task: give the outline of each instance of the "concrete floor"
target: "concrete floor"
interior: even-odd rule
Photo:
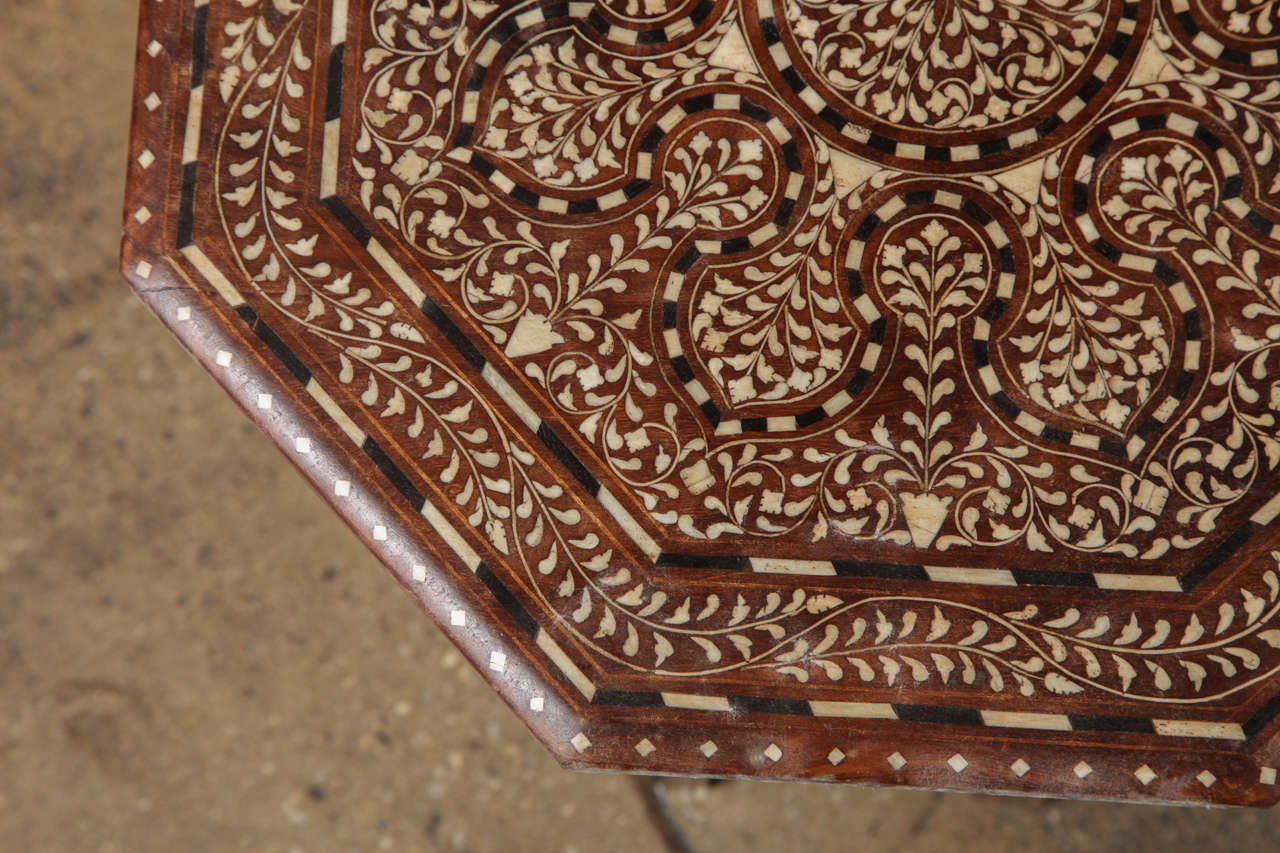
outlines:
[[[655,851],[661,845],[630,779],[562,772],[285,462],[137,302],[115,272],[135,17],[134,0],[0,0],[0,451],[0,851],[341,851],[354,850]],[[1280,849],[1280,813],[1191,810],[799,785],[674,783],[671,804],[696,850],[929,850],[1252,851]]]

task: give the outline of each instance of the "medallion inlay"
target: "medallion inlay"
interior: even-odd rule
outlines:
[[[1096,0],[622,0],[598,2],[198,1],[144,12],[144,29],[190,65],[166,70],[141,58],[134,147],[150,157],[134,174],[126,233],[125,264],[139,290],[239,399],[279,401],[253,413],[290,453],[565,761],[631,769],[841,778],[1055,793],[1270,803],[1280,676],[1280,426],[1280,27],[1275,4]],[[764,728],[758,745],[733,728],[744,714]],[[1171,737],[1186,747],[1184,759],[1161,758]]]

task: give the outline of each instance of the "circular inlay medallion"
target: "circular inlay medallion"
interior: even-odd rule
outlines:
[[[902,168],[973,172],[1006,167],[1060,141],[1098,112],[1125,79],[1139,51],[1150,16],[1139,4],[1108,0],[1028,0],[1018,3],[997,3],[990,0],[750,0],[742,16],[758,64],[780,91],[793,93],[797,111],[812,118],[812,126],[838,147]]]

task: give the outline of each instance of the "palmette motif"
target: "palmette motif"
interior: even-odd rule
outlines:
[[[1210,551],[1275,489],[1280,398],[1271,363],[1280,338],[1277,138],[1280,83],[1255,61],[1205,57],[1202,44],[1186,39],[1183,7],[1092,2],[608,3],[599,25],[570,8],[528,26],[521,15],[547,4],[381,2],[373,4],[358,68],[359,110],[347,177],[369,216],[417,251],[467,318],[575,433],[597,467],[672,537],[816,560],[857,546],[919,562],[1011,553],[1057,566],[1093,554],[1139,570]],[[298,209],[310,89],[309,4],[251,2],[218,36],[220,96],[228,111],[214,174],[227,239],[254,291],[341,363],[340,380],[422,460],[422,472],[499,553],[523,568],[528,589],[583,642],[619,665],[681,677],[768,668],[782,679],[1070,695],[1088,691],[1156,702],[1210,702],[1258,683],[1280,668],[1278,557],[1261,556],[1251,577],[1180,619],[1135,607],[1126,622],[1077,608],[996,612],[936,596],[842,596],[790,584],[697,594],[640,564],[591,520],[463,371],[449,365],[420,318],[361,282],[364,271],[311,260],[323,232]],[[1257,3],[1233,10],[1227,31],[1267,47],[1276,7]],[[984,142],[945,149],[904,141],[923,128],[974,130]],[[803,92],[838,90],[828,117]]]

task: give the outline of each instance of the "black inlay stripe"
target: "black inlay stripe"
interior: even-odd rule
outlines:
[[[654,564],[659,567],[675,567],[695,569],[738,571],[750,571],[750,565],[749,558],[738,555],[706,555],[663,552]]]
[[[325,118],[326,122],[340,118],[341,114],[342,88],[344,66],[345,42],[333,48],[330,55],[327,79],[327,85]]]
[[[900,720],[911,722],[980,726],[984,725],[981,712],[976,709],[930,705],[914,705],[891,703],[895,713]]]
[[[663,329],[672,329],[676,328],[678,320],[678,303],[673,300],[663,300]]]
[[[1256,526],[1250,521],[1244,521],[1228,538],[1223,541],[1208,555],[1204,558],[1187,574],[1179,579],[1184,590],[1189,590],[1195,587],[1244,545],[1253,535]]]
[[[255,334],[282,363],[301,384],[305,385],[311,378],[310,371],[265,321],[249,305],[242,305],[236,308],[236,312]]]
[[[1269,235],[1272,229],[1272,223],[1264,216],[1256,211],[1251,211],[1244,217],[1246,222],[1263,235]]]
[[[539,627],[536,621],[524,606],[511,592],[501,580],[485,563],[481,562],[477,568],[475,574],[490,591],[498,602],[512,617],[520,628],[532,639],[536,637]]]
[[[786,225],[789,221],[794,211],[795,201],[792,199],[784,197],[780,203],[773,220],[773,223],[781,227]]]
[[[1021,412],[1020,407],[1009,398],[1005,392],[1002,390],[991,395],[991,399],[999,409],[1011,419],[1016,419]]]
[[[587,468],[559,437],[545,421],[539,425],[537,432],[538,437],[545,445],[569,471],[588,492],[594,496],[599,492],[600,484]]]
[[[1263,705],[1243,724],[1242,728],[1246,738],[1250,740],[1267,727],[1280,713],[1280,693],[1276,694]]]
[[[483,355],[474,344],[440,308],[430,296],[426,296],[421,306],[422,311],[444,336],[474,369],[478,371],[483,370],[486,361]]]
[[[367,246],[372,236],[370,232],[338,196],[329,196],[321,201],[339,222],[356,240],[362,246]]]
[[[651,691],[609,690],[597,690],[591,700],[591,704],[598,705],[632,707],[662,707],[664,703],[660,693]]]
[[[899,580],[926,581],[930,579],[922,565],[899,564],[880,562],[844,560],[831,561],[837,576],[848,577],[860,577]]]
[[[1162,129],[1166,126],[1167,120],[1166,116],[1161,114],[1147,114],[1139,116],[1136,120],[1139,129],[1143,131]]]
[[[980,225],[984,227],[993,220],[993,216],[981,206],[972,200],[966,198],[961,205],[961,211]]]
[[[711,109],[714,102],[713,94],[707,93],[684,99],[682,106],[686,113],[691,114]]]
[[[193,244],[194,214],[194,195],[198,172],[198,160],[184,165],[179,210],[176,233],[177,248],[181,249]]]
[[[1007,309],[1007,302],[1001,298],[996,298],[990,303],[981,316],[989,324],[994,324],[1003,314]]]
[[[687,383],[695,377],[692,369],[684,355],[680,355],[671,359],[671,364],[680,382]]]
[[[775,697],[729,695],[727,698],[732,708],[736,711],[752,713],[766,713],[808,716],[812,714],[811,708],[807,700]]]
[[[823,407],[818,406],[800,414],[795,417],[797,428],[802,429],[813,425],[826,418],[829,415]]]
[[[1122,457],[1126,455],[1124,443],[1116,439],[1102,439],[1099,443],[1099,450],[1113,456]]]
[[[1147,734],[1155,734],[1154,724],[1148,718],[1125,717],[1109,715],[1081,714],[1067,714],[1068,719],[1074,730],[1083,731],[1108,732],[1123,732]]]
[[[203,85],[207,64],[207,27],[209,7],[205,5],[196,9],[194,18],[192,42],[193,50],[191,89]]]
[[[412,482],[408,477],[391,459],[376,441],[370,436],[366,436],[362,449],[384,475],[409,503],[415,511],[420,511],[426,502],[426,497]]]
[[[1072,434],[1066,430],[1046,424],[1042,430],[1040,435],[1043,439],[1069,445]]]

